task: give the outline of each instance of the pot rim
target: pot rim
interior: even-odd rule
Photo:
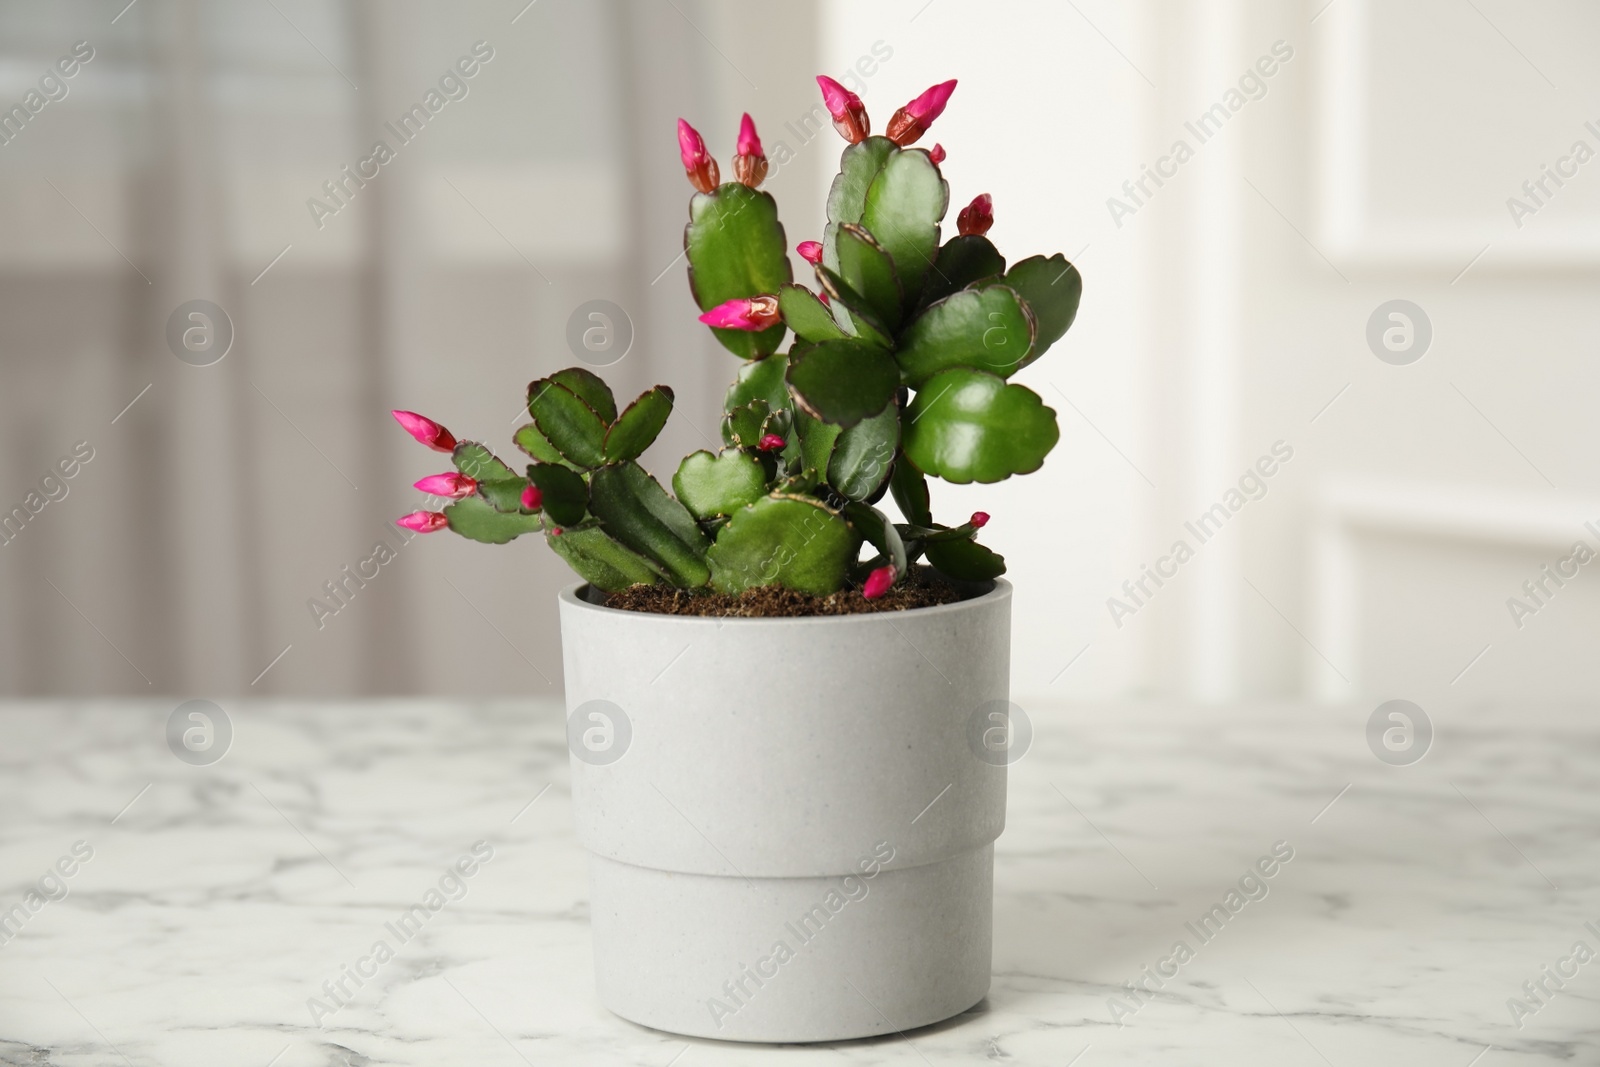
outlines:
[[[823,625],[866,624],[911,617],[920,619],[972,609],[1010,597],[1013,587],[1003,577],[992,581],[992,588],[981,594],[951,603],[907,609],[900,611],[868,612],[839,615],[748,617],[677,615],[649,612],[628,611],[590,602],[581,593],[591,586],[586,582],[578,582],[563,588],[559,595],[560,602],[575,609],[656,621],[664,624],[725,626],[730,625]]]

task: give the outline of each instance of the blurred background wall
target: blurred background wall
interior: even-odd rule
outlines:
[[[0,542],[0,694],[559,693],[560,659],[553,595],[569,573],[537,542],[492,549],[443,536],[399,544],[389,521],[419,504],[408,483],[442,467],[403,436],[386,412],[411,407],[507,452],[527,380],[578,361],[568,333],[598,299],[620,307],[611,349],[587,356],[622,395],[662,381],[677,390],[678,411],[645,462],[660,476],[715,436],[722,392],[737,366],[695,321],[680,253],[687,198],[672,126],[685,116],[726,163],[742,111],[793,155],[768,179],[792,243],[821,234],[823,197],[843,143],[815,122],[815,73],[852,74],[876,125],[929,83],[956,76],[962,85],[929,139],[946,145],[953,206],[993,193],[996,243],[1013,258],[1062,250],[1086,276],[1084,307],[1065,341],[1019,376],[1058,411],[1063,439],[1039,474],[993,486],[934,486],[942,509],[993,513],[986,540],[1007,555],[1017,587],[1014,688],[1017,699],[1148,697],[1575,701],[1600,695],[1600,582],[1582,557],[1600,549],[1600,477],[1590,456],[1596,267],[1600,265],[1600,10],[1577,0],[1374,0],[773,3],[691,0],[381,3],[374,0],[88,0],[53,4],[0,3],[0,108],[25,107],[0,133],[0,513],[24,508]],[[226,313],[203,353],[173,343],[202,299]],[[409,140],[389,130],[432,90],[446,101]],[[386,538],[395,557],[359,588],[344,578]],[[347,178],[382,139],[394,153],[363,186]]]

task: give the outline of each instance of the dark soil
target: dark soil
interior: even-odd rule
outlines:
[[[925,567],[914,567],[909,575],[883,596],[868,601],[858,589],[847,589],[823,597],[798,592],[779,586],[762,586],[734,596],[705,590],[689,591],[665,585],[637,586],[607,596],[605,606],[632,611],[661,614],[730,617],[795,617],[840,615],[900,611],[955,602],[972,595],[958,590]]]

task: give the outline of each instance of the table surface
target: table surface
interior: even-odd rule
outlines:
[[[172,703],[19,703],[0,706],[0,910],[24,907],[0,953],[0,1063],[39,1065],[257,1065],[609,1063],[688,1067],[784,1060],[791,1063],[1229,1064],[1491,1067],[1539,1063],[1600,1063],[1600,962],[1577,962],[1575,942],[1600,951],[1600,892],[1596,891],[1600,734],[1561,728],[1572,716],[1505,713],[1440,722],[1432,752],[1409,768],[1381,764],[1366,747],[1366,708],[1035,707],[1033,748],[1011,770],[1008,828],[996,845],[994,979],[988,1000],[960,1018],[904,1036],[822,1046],[758,1047],[679,1038],[618,1020],[595,1001],[589,955],[585,856],[572,835],[561,709],[549,703],[389,701],[336,704],[227,703],[234,734],[227,756],[209,767],[180,763],[165,744]],[[435,916],[338,1007],[312,1003],[479,840],[494,853]],[[1225,897],[1276,842],[1294,855],[1245,896]],[[1220,932],[1203,941],[1190,928],[1217,903],[1238,907]],[[1182,941],[1190,949],[1174,977],[1148,978]],[[1578,971],[1556,988],[1544,967]]]

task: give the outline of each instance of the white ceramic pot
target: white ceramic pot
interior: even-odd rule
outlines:
[[[988,992],[991,962],[992,844],[1004,827],[1005,761],[982,758],[980,738],[1008,697],[1010,585],[1000,580],[990,592],[959,603],[909,611],[820,618],[720,619],[627,612],[590,603],[583,585],[563,591],[560,608],[577,835],[591,855],[591,916],[599,997],[612,1012],[647,1026],[686,1035],[759,1042],[823,1041],[892,1033],[946,1019],[975,1005]]]

